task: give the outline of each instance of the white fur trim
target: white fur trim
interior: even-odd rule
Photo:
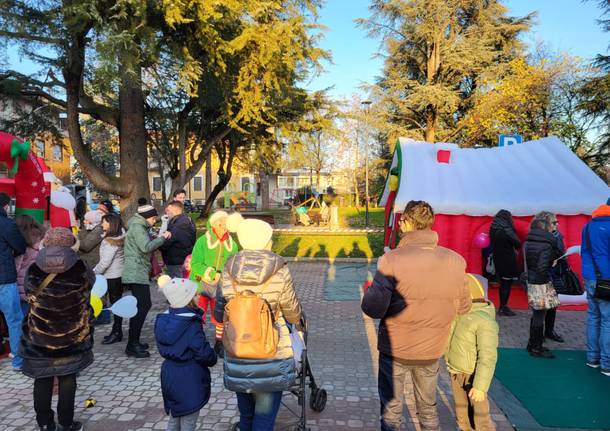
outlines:
[[[217,247],[219,244],[220,242],[217,238],[215,242],[212,242],[212,237],[210,232],[209,230],[205,233],[207,241],[207,245],[209,249],[213,249]]]
[[[210,275],[210,274],[213,270],[213,268],[212,267],[208,267],[204,273],[204,277],[203,275],[204,280],[213,281]]]
[[[225,249],[229,252],[231,252],[233,248],[233,240],[231,236],[229,234],[228,239],[228,240],[224,242]]]

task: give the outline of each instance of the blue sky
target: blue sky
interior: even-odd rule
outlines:
[[[370,0],[327,0],[320,14],[320,23],[328,28],[321,43],[322,47],[332,52],[333,62],[324,64],[325,72],[307,83],[308,89],[315,90],[334,86],[330,94],[337,98],[348,98],[353,94],[362,91],[358,88],[364,83],[372,83],[381,72],[383,60],[375,55],[380,49],[378,40],[367,38],[365,30],[357,26],[354,19],[368,17]],[[504,3],[509,7],[511,15],[522,16],[536,10],[538,14],[534,28],[524,37],[524,41],[531,45],[541,41],[547,44],[554,51],[564,51],[583,58],[593,58],[596,54],[605,52],[610,40],[610,33],[603,33],[596,22],[601,13],[595,1],[582,2],[578,0],[508,0]],[[28,61],[21,59],[15,49],[9,49],[8,60],[11,68],[27,73],[37,68]],[[5,66],[0,58],[0,67]]]
[[[306,87],[313,90],[334,86],[331,94],[338,98],[348,98],[351,94],[360,92],[359,87],[365,82],[372,82],[382,71],[382,58],[374,58],[379,49],[379,41],[366,37],[366,31],[355,24],[355,19],[369,16],[368,6],[371,0],[327,0],[320,14],[320,23],[329,28],[321,43],[322,47],[332,52],[333,64],[324,64],[326,72],[310,81]],[[596,54],[605,52],[610,40],[610,34],[602,32],[596,21],[600,16],[601,12],[595,1],[583,3],[579,0],[507,0],[505,4],[513,16],[522,16],[534,11],[539,12],[534,27],[524,38],[525,42],[531,45],[541,41],[548,45],[553,51],[566,51],[572,55],[584,58],[593,58]]]

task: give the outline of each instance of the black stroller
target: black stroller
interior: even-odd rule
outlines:
[[[302,334],[297,335],[302,337],[304,347],[301,353],[301,358],[296,380],[291,388],[284,393],[296,398],[299,408],[294,410],[282,398],[282,404],[289,413],[297,419],[294,422],[282,424],[274,429],[278,430],[301,431],[306,431],[307,411],[307,404],[315,412],[321,412],[325,409],[327,398],[327,391],[316,384],[311,368],[307,353],[308,331],[307,321],[304,312],[301,321]],[[234,423],[229,430],[234,431],[239,431],[239,423]],[[288,325],[291,332],[296,330],[293,326]],[[309,386],[309,398],[307,395],[307,386]]]

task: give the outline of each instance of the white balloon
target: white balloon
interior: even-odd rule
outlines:
[[[107,281],[105,277],[101,275],[97,274],[96,276],[96,280],[92,289],[91,294],[94,294],[101,298],[106,294],[108,287]]]
[[[572,246],[567,249],[565,255],[567,256],[573,254],[581,254],[581,245],[574,245],[576,246]]]
[[[130,318],[134,317],[137,313],[137,300],[134,296],[128,295],[115,302],[110,309],[112,313],[120,317],[125,318]]]
[[[57,207],[69,210],[73,210],[76,206],[76,202],[73,196],[69,192],[65,191],[53,191],[51,193],[50,200],[51,204]]]

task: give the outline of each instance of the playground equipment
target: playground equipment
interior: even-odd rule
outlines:
[[[330,219],[330,211],[327,205],[317,197],[312,196],[301,203],[294,205],[290,203],[291,209],[295,218],[295,225],[299,225],[308,226],[314,223],[327,225]],[[316,206],[320,209],[319,213],[311,210]],[[309,209],[306,207],[309,203]]]

